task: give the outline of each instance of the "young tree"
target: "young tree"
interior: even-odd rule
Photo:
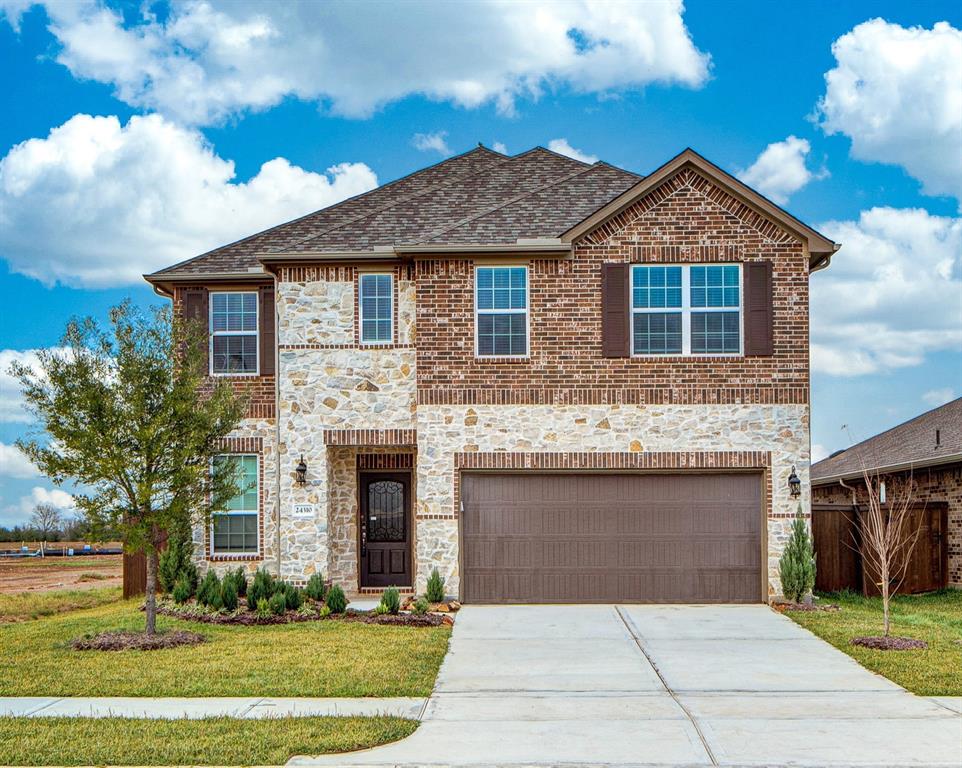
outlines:
[[[51,534],[60,531],[63,521],[61,513],[53,505],[42,503],[38,503],[35,507],[31,516],[31,525],[39,531],[42,535],[43,540],[47,540]]]
[[[235,393],[228,381],[206,382],[206,331],[195,323],[187,324],[174,317],[168,308],[156,308],[145,316],[127,301],[110,310],[110,330],[104,331],[91,319],[70,321],[63,337],[64,352],[40,351],[40,372],[15,363],[10,372],[20,381],[26,406],[37,418],[44,431],[29,440],[17,440],[18,447],[58,485],[70,477],[88,492],[74,496],[96,535],[111,528],[120,535],[126,552],[146,554],[146,633],[155,633],[158,552],[166,533],[189,521],[208,520],[212,510],[220,509],[239,492],[236,467],[228,460],[225,471],[209,472],[222,440],[236,427],[246,410],[246,396]]]
[[[910,473],[903,481],[890,477],[886,481],[877,472],[873,474],[863,466],[862,472],[866,493],[866,504],[859,509],[859,521],[863,567],[879,588],[882,597],[884,637],[890,634],[890,598],[901,586],[910,562],[912,553],[921,533],[920,519],[915,521],[913,500],[914,496],[914,484]]]

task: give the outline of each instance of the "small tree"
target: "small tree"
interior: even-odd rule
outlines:
[[[816,571],[815,555],[800,503],[792,525],[791,534],[780,559],[779,568],[782,590],[785,597],[795,603],[800,602],[814,587]]]
[[[39,351],[40,372],[15,362],[10,371],[21,383],[26,408],[36,416],[45,433],[33,439],[16,441],[19,448],[58,485],[70,477],[86,490],[74,496],[96,534],[112,528],[120,535],[126,552],[146,554],[146,633],[155,634],[158,552],[167,532],[208,517],[239,492],[236,466],[229,462],[225,471],[209,472],[213,457],[219,453],[221,442],[238,424],[246,409],[246,397],[236,393],[226,380],[207,381],[206,363],[207,332],[197,323],[187,324],[173,317],[169,308],[157,308],[149,315],[141,314],[128,301],[110,310],[110,332],[101,330],[91,318],[69,322],[62,341],[65,352]]]
[[[42,535],[43,540],[50,538],[51,534],[60,532],[63,523],[63,519],[59,510],[49,504],[42,503],[38,503],[35,507],[31,515],[31,525],[39,531]]]
[[[902,585],[911,559],[912,553],[921,533],[921,517],[915,519],[913,503],[915,485],[910,474],[903,481],[890,476],[886,482],[877,472],[873,473],[863,467],[862,473],[866,492],[866,505],[860,507],[858,516],[863,566],[868,577],[872,579],[880,591],[883,605],[883,631],[886,638],[890,633],[890,598]]]

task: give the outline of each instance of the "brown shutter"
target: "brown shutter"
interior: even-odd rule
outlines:
[[[772,288],[772,262],[768,261],[746,262],[743,267],[744,291],[745,342],[744,349],[746,355],[759,356],[769,356],[773,354],[773,311]]]
[[[260,375],[273,375],[275,371],[275,308],[274,285],[259,287],[259,328],[260,334],[259,343]]]
[[[629,283],[630,265],[625,263],[607,263],[602,265],[602,335],[603,357],[628,357],[630,353]]]
[[[204,288],[186,288],[183,292],[183,315],[185,320],[201,322],[203,328],[209,333],[208,290]],[[208,343],[203,343],[202,362],[204,370],[209,370],[208,354],[209,348]]]

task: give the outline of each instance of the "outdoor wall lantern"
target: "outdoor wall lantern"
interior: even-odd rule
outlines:
[[[299,462],[295,469],[296,477],[296,483],[301,486],[305,485],[306,483],[307,466],[304,459],[303,454],[302,454]]]
[[[793,499],[797,499],[801,493],[801,482],[797,474],[795,465],[793,465],[788,480],[790,494]]]

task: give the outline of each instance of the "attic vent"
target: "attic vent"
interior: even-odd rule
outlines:
[[[940,447],[940,429],[936,429],[935,434],[935,443],[936,447]]]

